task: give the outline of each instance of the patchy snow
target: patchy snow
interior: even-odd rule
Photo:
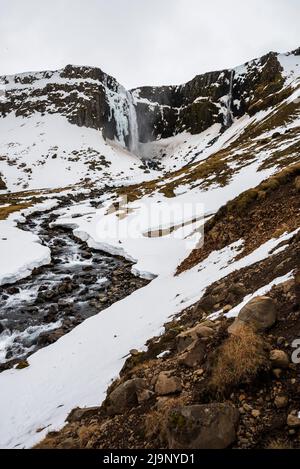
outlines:
[[[57,200],[49,200],[17,213],[12,214],[5,220],[0,220],[0,285],[11,283],[15,282],[30,275],[35,268],[51,263],[51,256],[50,249],[42,245],[39,238],[35,235],[27,231],[23,231],[17,227],[17,222],[21,223],[25,221],[25,217],[36,211],[45,211],[54,208],[57,204]]]
[[[239,313],[244,306],[250,301],[254,298],[255,298],[259,296],[263,296],[270,292],[273,287],[280,284],[284,283],[292,278],[293,278],[293,271],[292,271],[287,274],[283,276],[279,277],[278,277],[268,284],[251,294],[246,296],[242,302],[234,308],[228,313],[225,315],[229,318],[238,316]]]
[[[0,169],[9,190],[18,191],[25,189],[60,188],[81,182],[87,178],[102,184],[114,182],[116,180],[138,182],[153,178],[160,174],[154,171],[147,174],[140,168],[141,164],[140,159],[116,143],[105,142],[100,131],[70,124],[66,118],[57,114],[42,116],[37,113],[25,119],[12,114],[0,119],[0,154],[6,158],[0,160]]]
[[[148,338],[159,333],[165,321],[171,316],[196,302],[202,295],[209,284],[226,276],[235,270],[255,263],[265,258],[284,240],[289,238],[292,234],[286,234],[277,239],[272,239],[247,256],[237,261],[233,260],[243,247],[242,240],[212,254],[199,265],[177,277],[170,275],[161,275],[145,287],[86,321],[52,345],[37,352],[29,358],[29,367],[23,370],[10,370],[0,374],[0,386],[3,396],[0,402],[1,425],[0,434],[0,446],[6,448],[21,447],[30,447],[43,438],[48,431],[58,429],[63,426],[66,417],[70,410],[78,406],[86,406],[99,405],[104,398],[107,386],[118,375],[130,348],[143,349]],[[36,433],[39,428],[45,428],[42,432]]]

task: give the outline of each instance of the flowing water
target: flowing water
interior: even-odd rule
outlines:
[[[52,343],[86,319],[92,316],[146,284],[145,280],[136,277],[131,274],[132,264],[123,259],[114,257],[103,252],[90,249],[82,242],[73,236],[71,231],[56,227],[50,228],[48,224],[56,218],[50,212],[28,217],[26,224],[19,228],[29,230],[39,236],[43,244],[51,248],[52,260],[51,265],[39,268],[33,275],[14,284],[0,287],[0,371],[10,367],[36,350]]]
[[[232,118],[232,109],[233,93],[233,89],[234,75],[235,73],[233,69],[231,72],[230,78],[229,91],[227,103],[226,108],[227,108],[226,117],[226,127],[230,127],[232,124],[233,119]]]

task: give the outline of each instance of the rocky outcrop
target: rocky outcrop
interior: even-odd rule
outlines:
[[[229,447],[236,439],[236,432],[239,416],[238,410],[231,405],[225,404],[211,404],[207,405],[198,405],[188,406],[170,411],[167,422],[167,431],[168,447],[171,449],[224,449]]]
[[[121,384],[114,390],[109,394],[105,402],[105,406],[109,415],[113,415],[122,414],[126,410],[135,406],[138,404],[138,397],[140,392],[142,392],[145,386],[145,383],[143,379],[137,379],[139,378],[129,380]]]
[[[133,134],[132,118],[137,119],[138,140],[143,143],[161,138],[166,138],[184,131],[198,134],[218,122],[224,129],[234,117],[239,117],[247,113],[251,115],[276,104],[289,95],[293,90],[284,90],[284,97],[281,92],[285,81],[282,75],[282,68],[278,59],[278,54],[272,52],[259,59],[245,64],[244,69],[222,70],[203,74],[180,86],[142,87],[128,92],[112,77],[106,74],[99,68],[68,65],[63,70],[0,77],[5,86],[5,102],[0,103],[0,114],[5,115],[15,111],[17,116],[29,116],[36,112],[43,114],[52,114],[56,113],[66,116],[70,122],[79,126],[90,127],[102,131],[105,138],[116,139],[123,145],[129,147]]]

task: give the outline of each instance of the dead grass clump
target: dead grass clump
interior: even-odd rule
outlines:
[[[293,449],[292,444],[286,439],[276,438],[271,440],[270,440],[266,447],[266,449],[271,450],[276,450]]]
[[[217,351],[214,363],[213,362],[212,373],[210,383],[211,388],[217,393],[222,394],[229,392],[234,387],[240,384],[251,382],[258,374],[261,371],[268,368],[268,361],[267,354],[264,347],[264,340],[250,328],[245,327],[240,330],[239,336],[231,335]]]
[[[33,205],[31,204],[33,203],[21,203],[21,204],[5,206],[4,207],[0,207],[0,220],[4,220],[11,214],[15,212],[23,210],[28,208]]]
[[[164,442],[166,438],[166,428],[167,416],[174,408],[174,410],[179,407],[187,405],[187,399],[181,396],[180,397],[167,399],[160,407],[158,410],[154,410],[148,413],[145,419],[145,435],[147,439],[155,438],[159,436],[161,442]]]

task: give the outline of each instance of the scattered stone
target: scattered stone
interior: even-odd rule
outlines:
[[[299,428],[300,426],[300,419],[299,415],[297,415],[289,414],[287,420],[287,425],[292,428]]]
[[[258,418],[261,414],[262,413],[258,410],[254,409],[255,410],[252,410],[251,414],[254,418]]]
[[[155,391],[158,395],[163,396],[171,394],[180,393],[182,389],[182,387],[181,382],[179,378],[175,376],[171,376],[172,372],[161,372],[158,377],[155,387]]]
[[[289,357],[286,352],[285,352],[281,350],[272,350],[270,354],[270,359],[272,363],[273,368],[276,369],[284,369],[289,367],[290,361]]]
[[[233,444],[236,439],[236,433],[239,416],[238,410],[233,405],[213,403],[214,404],[188,406],[169,411],[166,427],[167,432],[168,448],[173,449],[224,449]]]
[[[287,407],[289,400],[287,396],[281,395],[279,395],[275,397],[274,403],[276,408],[278,409],[282,409]]]
[[[275,378],[279,379],[281,377],[282,373],[282,369],[280,369],[276,368],[272,370],[272,372]]]
[[[213,330],[209,327],[204,326],[200,324],[198,324],[198,325],[181,333],[176,337],[177,347],[178,352],[182,352],[183,351],[196,340],[199,338],[209,337],[213,335],[214,334]]]

